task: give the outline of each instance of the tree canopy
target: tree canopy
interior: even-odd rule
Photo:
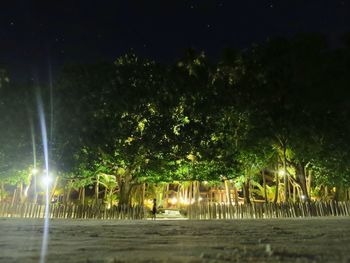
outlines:
[[[233,179],[247,185],[263,172],[269,174],[278,188],[278,171],[283,170],[284,197],[287,202],[292,183],[298,185],[305,196],[309,198],[308,180],[312,177],[315,184],[325,186],[349,187],[349,160],[350,126],[348,122],[350,115],[348,85],[350,81],[350,50],[348,46],[338,49],[330,49],[323,37],[316,35],[303,35],[288,39],[273,39],[245,50],[225,50],[220,60],[214,63],[207,58],[204,52],[190,50],[173,64],[164,64],[129,53],[120,57],[113,63],[90,65],[76,65],[65,67],[54,86],[53,115],[48,109],[46,116],[52,119],[50,149],[52,166],[66,179],[80,178],[87,185],[95,183],[98,177],[103,178],[105,187],[119,188],[119,202],[129,203],[132,189],[145,182],[167,182],[177,180],[219,181]],[[8,81],[4,71],[0,71],[0,112],[2,117],[0,127],[0,180],[10,183],[7,179],[23,171],[27,171],[32,163],[33,149],[41,150],[39,135],[33,139],[32,135],[40,133],[36,117],[35,88],[29,85],[16,85]],[[44,99],[49,97],[46,87],[42,87]]]

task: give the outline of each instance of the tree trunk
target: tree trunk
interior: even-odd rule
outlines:
[[[247,179],[247,181],[243,183],[243,192],[244,196],[245,204],[249,204],[251,203],[250,198],[250,194],[249,187],[250,189],[249,183],[249,179]]]
[[[130,206],[131,204],[131,200],[130,195],[132,188],[132,175],[131,177],[130,173],[126,173],[122,176],[118,177],[119,193],[119,205],[125,205]]]
[[[33,175],[34,185],[34,190],[33,203],[36,204],[37,204],[38,195],[37,186],[37,174],[35,174]]]
[[[263,185],[264,191],[264,195],[265,203],[268,203],[267,195],[266,182],[265,170],[262,170]]]
[[[98,173],[96,177],[95,192],[95,205],[99,204],[98,203],[99,197],[99,177]]]
[[[297,188],[296,186],[297,191],[297,195],[299,198],[299,200],[302,200],[301,195],[302,197],[301,189],[299,185],[298,186]]]
[[[187,188],[186,184],[182,186],[183,190],[183,201],[185,205],[188,199],[188,186]]]
[[[29,182],[28,185],[25,186],[23,190],[23,198],[22,202],[25,202],[28,198],[28,192],[31,185],[32,175],[29,175],[28,182]]]
[[[336,187],[336,189],[334,197],[335,201],[342,201],[346,199],[344,198],[346,193],[344,190],[344,186],[342,184],[338,184]]]
[[[182,187],[181,182],[178,187],[178,197],[177,208],[180,208],[181,206],[181,200],[184,200],[184,196],[183,185]]]
[[[120,192],[119,201],[119,205],[130,205],[130,195],[131,187],[130,182],[122,182],[120,185]]]
[[[328,199],[328,193],[329,195],[328,191],[328,187],[327,184],[324,188],[324,200],[327,201]]]
[[[145,198],[146,184],[144,183],[143,182],[142,187],[141,198],[140,205],[143,206],[144,206]]]
[[[113,194],[113,189],[110,189],[109,192],[109,200],[110,204],[109,202],[109,208],[112,208],[113,206],[113,202],[112,198]]]
[[[14,191],[12,198],[11,206],[13,206],[15,204],[17,192],[17,187]]]
[[[58,184],[59,178],[59,176],[57,176],[54,183],[50,193],[49,199],[50,197],[49,202],[51,202],[53,198]]]
[[[283,170],[283,176],[284,190],[284,194],[285,200],[283,201],[288,202],[289,200],[289,182],[288,178],[287,163],[287,155],[286,157],[287,144],[286,140],[283,140],[282,142],[283,156],[282,160]]]
[[[25,200],[23,188],[23,182],[20,182],[19,185],[19,201],[20,203],[24,203]]]
[[[193,182],[194,184],[194,200],[196,204],[199,203],[200,192],[199,185],[199,181],[195,181]]]
[[[238,198],[238,193],[237,188],[235,184],[234,182],[232,186],[233,186],[234,195],[235,205],[238,206],[239,205]]]
[[[167,182],[163,187],[163,208],[167,208],[168,206],[168,200],[169,196],[168,198],[169,185]]]
[[[85,187],[82,187],[81,200],[81,204],[84,205],[85,203]]]
[[[312,172],[310,171],[308,172],[307,183],[307,189],[308,193],[311,193],[312,179]]]
[[[306,182],[305,169],[304,170],[305,166],[302,164],[297,164],[296,167],[296,174],[298,182],[299,183],[302,190],[303,196],[304,196],[303,198],[304,200],[302,201],[309,201],[309,196],[308,194]]]
[[[4,201],[5,191],[4,183],[2,181],[0,184],[0,202],[3,202]]]
[[[275,187],[275,191],[274,202],[276,204],[278,202],[279,190],[279,176],[278,171],[275,171],[276,189]]]
[[[70,202],[71,188],[72,190],[71,184],[72,186],[72,181],[71,179],[67,185],[67,189],[68,188],[65,195],[64,194],[64,198],[63,202],[64,204],[68,204]]]
[[[339,191],[340,193],[339,188],[337,185],[335,188],[334,199],[335,201],[339,201]]]
[[[158,188],[161,186],[157,185],[156,188],[155,192],[156,191],[155,195],[156,193],[157,204],[164,207],[164,186],[162,186],[162,191],[156,189],[160,189]]]
[[[296,201],[296,187],[294,182],[293,184],[293,203],[297,202]]]
[[[188,190],[189,196],[189,204],[192,204],[193,190],[193,184],[194,183],[190,182],[189,187],[189,192]]]
[[[224,183],[225,184],[226,198],[228,204],[232,205],[231,194],[230,183],[228,180],[225,180]]]

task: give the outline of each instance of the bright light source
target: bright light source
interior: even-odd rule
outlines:
[[[47,186],[48,186],[53,182],[53,178],[52,176],[44,175],[41,179],[41,181],[42,185],[46,187]]]
[[[177,199],[178,198],[174,197],[170,199],[170,203],[173,205],[175,205],[177,203]]]
[[[32,174],[35,175],[38,173],[38,169],[37,168],[33,168],[32,170]]]
[[[283,170],[279,170],[278,173],[280,176],[284,176],[285,175],[285,171]]]
[[[180,197],[180,203],[186,205],[190,204],[188,203],[190,202],[186,199],[188,198],[182,199],[184,198]]]
[[[306,200],[306,196],[305,195],[301,195],[301,198],[304,202]]]
[[[208,184],[208,181],[203,181],[203,184],[206,185]]]

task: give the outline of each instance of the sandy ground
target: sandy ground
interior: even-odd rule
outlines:
[[[159,262],[310,262],[350,262],[350,217],[343,218],[284,219],[266,220],[200,221],[179,220],[109,221],[82,220],[51,220],[47,262]],[[0,262],[39,262],[39,257],[43,228],[43,220],[8,219],[0,218]]]

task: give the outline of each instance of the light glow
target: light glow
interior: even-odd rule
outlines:
[[[183,205],[189,205],[194,203],[196,201],[194,199],[190,199],[192,200],[185,198],[183,199],[181,196],[179,202]]]
[[[175,205],[176,205],[178,200],[176,199],[178,198],[174,197],[170,199],[170,204]]]
[[[53,180],[53,177],[47,174],[48,175],[44,175],[41,179],[41,182],[44,187],[48,187],[52,184]]]

